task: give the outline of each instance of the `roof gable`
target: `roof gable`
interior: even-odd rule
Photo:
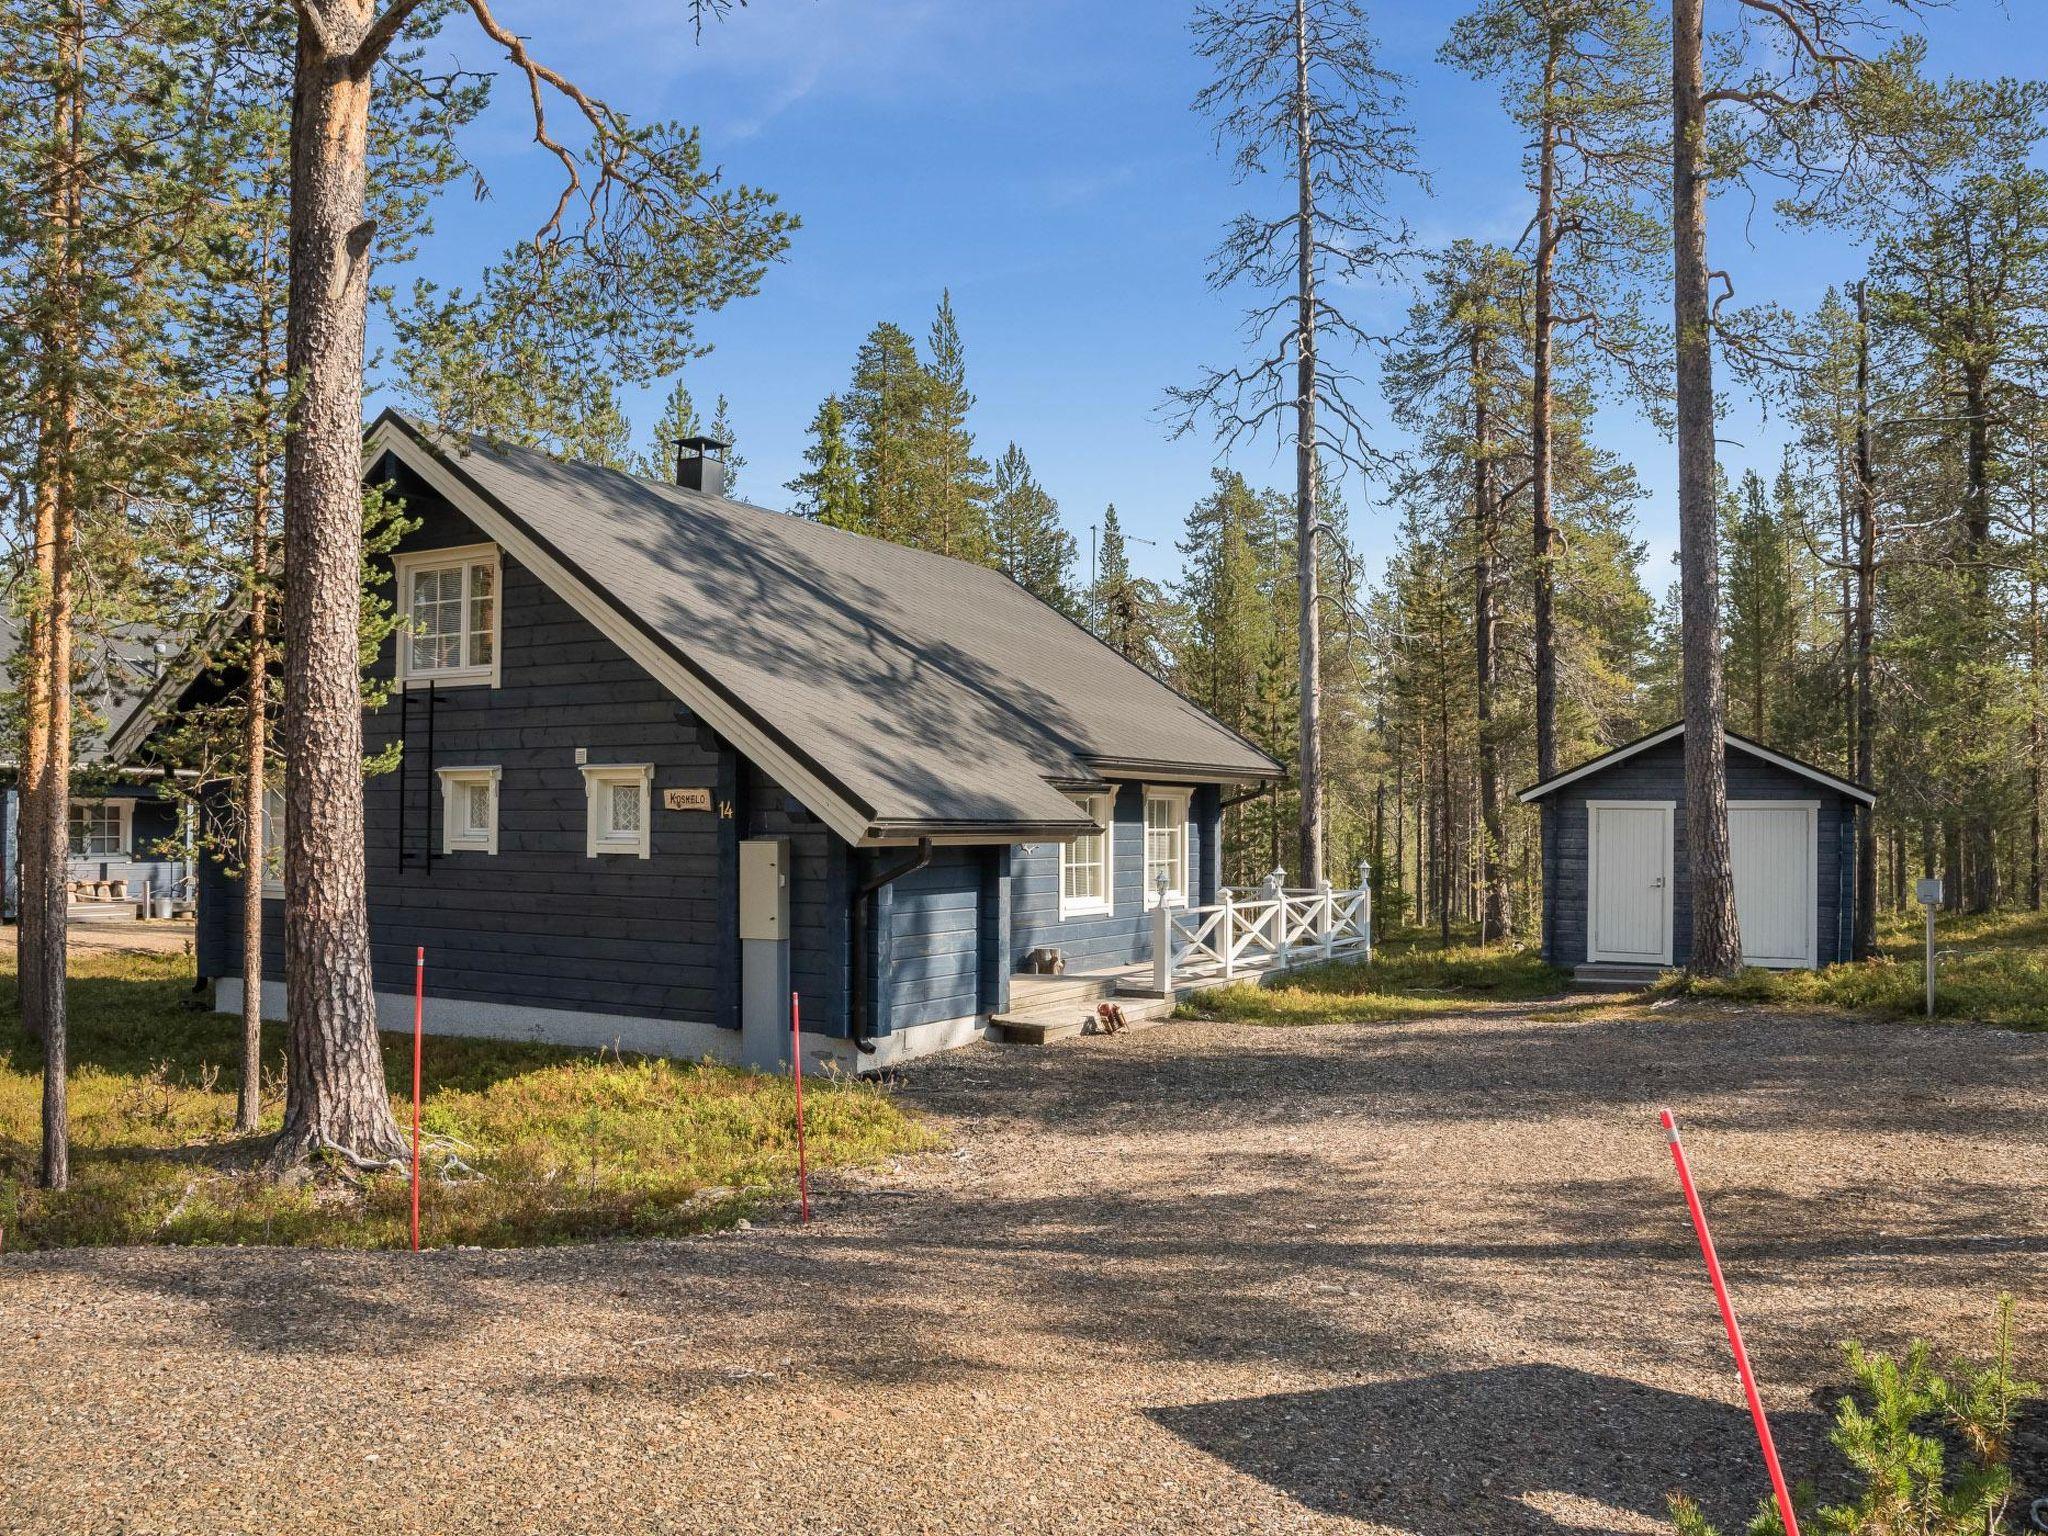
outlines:
[[[1163,773],[1237,783],[1273,777],[1279,770],[1262,752],[994,571],[657,482],[518,450],[441,437],[393,412],[372,428],[365,457],[391,452],[850,841],[878,842],[922,835],[1069,836],[1092,825],[1056,784],[1095,781],[1106,770],[1141,762]]]
[[[1677,723],[1625,744],[1519,792],[1518,800],[1530,804],[1569,784],[1597,774],[1664,743],[1684,736],[1684,723]],[[1875,802],[1875,792],[1787,755],[1775,751],[1737,733],[1723,729],[1727,747],[1810,780],[1869,806]]]

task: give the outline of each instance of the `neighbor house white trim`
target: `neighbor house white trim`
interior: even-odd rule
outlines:
[[[1116,787],[1105,790],[1070,794],[1070,798],[1097,822],[1099,829],[1101,891],[1099,895],[1069,896],[1068,875],[1075,851],[1096,838],[1084,837],[1060,844],[1059,877],[1059,915],[1062,920],[1078,916],[1114,915],[1114,839]]]
[[[133,814],[135,802],[133,798],[97,797],[72,797],[67,807],[66,824],[66,845],[70,858],[81,860],[106,859],[125,859],[131,855],[133,846]],[[80,810],[91,811],[112,810],[117,826],[118,845],[115,849],[94,851],[89,847],[84,851],[71,850],[71,812]],[[87,841],[91,841],[91,830],[88,822]]]
[[[1818,967],[1818,912],[1819,852],[1818,819],[1820,804],[1818,800],[1745,799],[1727,801],[1730,816],[1741,810],[1803,810],[1806,815],[1806,852],[1807,882],[1804,900],[1806,926],[1804,955],[1796,959],[1785,957],[1753,959],[1745,952],[1744,964],[1767,968],[1790,969],[1813,969]]]
[[[624,855],[647,859],[651,857],[652,785],[654,765],[642,764],[580,764],[586,791],[586,856]],[[636,787],[639,797],[638,827],[622,833],[612,829],[610,810],[612,802],[607,791],[622,784]]]
[[[1684,727],[1681,722],[1591,760],[1557,776],[1520,791],[1517,799],[1527,804],[1569,784],[1683,735]],[[1775,752],[1733,732],[1723,732],[1728,747],[1832,789],[1867,806],[1874,805],[1875,792]]]
[[[1148,912],[1158,906],[1158,894],[1153,868],[1150,810],[1155,802],[1170,805],[1176,818],[1174,872],[1166,894],[1169,905],[1187,906],[1189,882],[1189,825],[1192,790],[1186,787],[1145,785],[1141,818],[1143,833],[1141,872],[1144,885],[1144,907]]]
[[[399,552],[392,556],[397,609],[401,617],[396,642],[395,685],[401,689],[431,682],[438,686],[499,686],[501,681],[503,572],[499,547],[494,542]],[[460,647],[463,660],[456,666],[420,670],[413,659],[412,579],[420,573],[458,568],[462,571]],[[473,636],[472,611],[479,595],[472,589],[473,572],[481,567],[490,570],[489,660],[481,663],[472,659]]]
[[[870,844],[871,816],[793,755],[581,579],[549,551],[465,484],[438,456],[395,423],[383,422],[366,438],[362,461],[366,470],[382,454],[389,451],[525,567],[688,707],[705,723],[769,773],[771,777],[849,843]]]
[[[502,769],[498,766],[437,767],[442,792],[443,834],[442,853],[475,852],[496,855],[498,851],[499,791]],[[479,784],[488,789],[488,815],[486,828],[477,829],[467,823],[465,790]]]
[[[1599,812],[1606,809],[1656,810],[1662,813],[1664,829],[1663,873],[1661,877],[1663,943],[1658,962],[1666,966],[1673,964],[1675,860],[1675,800],[1601,799],[1586,801],[1587,827],[1587,868],[1585,941],[1587,963],[1643,964],[1642,955],[1596,950],[1595,943],[1597,928],[1599,861]]]

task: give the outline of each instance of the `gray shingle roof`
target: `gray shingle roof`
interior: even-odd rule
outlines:
[[[75,697],[84,710],[74,731],[73,760],[79,769],[123,767],[138,738],[159,716],[162,702],[160,680],[182,660],[180,653],[166,645],[167,632],[151,625],[125,625],[106,635],[74,636],[75,655],[81,674]],[[0,666],[11,661],[20,642],[19,627],[11,615],[0,614]],[[120,741],[122,749],[109,756],[109,741]]]
[[[1086,821],[1053,781],[1094,781],[1107,769],[1255,781],[1278,775],[1278,764],[1188,701],[996,572],[730,500],[516,448],[448,438],[390,412],[409,437],[583,577],[592,587],[809,761],[875,822],[896,829],[1082,825]]]

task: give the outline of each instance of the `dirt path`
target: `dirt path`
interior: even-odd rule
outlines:
[[[1821,1465],[1815,1394],[1838,1390],[1837,1338],[1894,1341],[1915,1330],[1980,1345],[1999,1289],[2017,1292],[2030,1359],[2048,1363],[2047,1036],[1753,1018],[1733,1011],[1635,1021],[1498,1011],[1466,1020],[1289,1031],[1188,1024],[1035,1051],[978,1047],[915,1069],[903,1093],[953,1125],[957,1151],[828,1191],[808,1232],[777,1223],[697,1242],[516,1253],[85,1252],[0,1259],[0,1528],[35,1532],[904,1531],[1652,1531],[1681,1482],[1737,1529],[1760,1487],[1737,1391],[1653,1118],[1664,1102],[1681,1115],[1795,1473]]]

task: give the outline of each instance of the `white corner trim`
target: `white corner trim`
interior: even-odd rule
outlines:
[[[442,766],[435,770],[440,780],[442,793],[442,853],[479,852],[495,856],[498,852],[499,822],[499,787],[502,775],[501,766]],[[471,833],[463,824],[458,812],[462,797],[459,790],[480,782],[489,786],[489,826],[484,834]]]
[[[651,858],[651,826],[653,809],[652,782],[655,770],[653,764],[580,764],[586,791],[586,857],[613,856],[635,856],[643,860]],[[604,790],[620,784],[636,785],[640,795],[640,813],[637,837],[621,837],[604,831],[605,805]]]
[[[1141,878],[1144,882],[1143,899],[1144,911],[1154,911],[1158,904],[1158,896],[1149,872],[1149,802],[1156,800],[1176,803],[1179,829],[1178,871],[1166,894],[1169,906],[1187,906],[1190,881],[1190,840],[1189,831],[1192,789],[1182,786],[1146,784],[1143,788],[1141,807],[1141,825],[1144,842],[1141,846]]]
[[[1114,913],[1115,866],[1114,847],[1115,814],[1118,788],[1114,784],[1107,790],[1069,796],[1075,803],[1091,815],[1101,815],[1103,894],[1100,898],[1072,898],[1068,897],[1066,875],[1069,856],[1074,846],[1071,842],[1061,843],[1058,874],[1059,914],[1061,920],[1085,916],[1108,916]],[[1103,802],[1104,810],[1098,814],[1097,802]]]
[[[404,429],[385,422],[365,441],[362,461],[366,471],[385,451],[392,454],[494,540],[703,721],[757,764],[847,842],[865,843],[872,818],[725,699],[528,534],[461,481],[433,450],[423,447]]]
[[[500,686],[502,657],[503,571],[499,545],[487,542],[460,546],[398,551],[391,556],[396,590],[394,605],[400,616],[395,643],[394,688],[401,690],[431,683],[439,687]],[[464,646],[468,643],[467,621],[469,606],[467,568],[487,563],[492,571],[491,662],[414,674],[411,664],[410,576],[419,571],[456,566],[464,568]]]

